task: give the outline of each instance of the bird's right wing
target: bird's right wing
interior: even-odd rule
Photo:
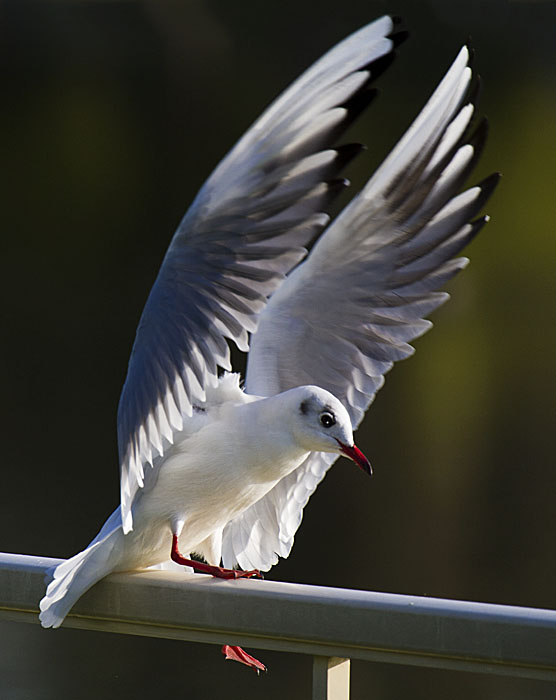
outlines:
[[[248,350],[248,332],[255,330],[257,315],[290,270],[306,255],[306,246],[328,223],[328,203],[347,182],[337,177],[347,161],[360,149],[333,146],[355,115],[368,104],[371,93],[367,88],[370,80],[378,75],[396,43],[390,36],[395,26],[390,17],[382,17],[345,39],[312,66],[265,111],[210,176],[181,223],[171,243],[141,317],[118,410],[118,439],[120,452],[122,525],[125,533],[132,529],[132,504],[147,475],[153,481],[157,473],[157,457],[164,455],[195,403],[204,401],[206,388],[215,384],[219,368],[230,369],[228,339],[234,341],[241,350]]]
[[[487,132],[483,121],[472,136],[466,135],[475,108],[468,49],[464,47],[417,119],[368,183],[321,236],[306,261],[295,269],[260,314],[259,325],[251,343],[246,383],[247,392],[267,396],[301,385],[316,384],[336,395],[346,406],[355,429],[394,363],[413,354],[409,343],[431,327],[426,317],[449,297],[439,289],[468,263],[466,258],[454,258],[481,228],[487,218],[474,220],[498,180],[497,174],[461,194],[456,194],[475,163]],[[283,479],[261,500],[225,527],[223,547],[225,566],[238,562],[241,567],[266,569],[289,552],[306,502],[336,457],[314,453],[295,471]]]

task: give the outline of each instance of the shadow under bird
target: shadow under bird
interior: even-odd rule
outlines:
[[[59,627],[78,598],[109,572],[182,565],[222,578],[255,577],[289,554],[307,501],[331,465],[344,454],[370,475],[370,462],[354,444],[353,433],[394,363],[413,354],[409,343],[431,327],[426,317],[449,297],[440,290],[468,261],[457,256],[488,219],[476,217],[498,181],[496,174],[458,195],[487,138],[484,119],[469,134],[477,93],[465,45],[414,123],[364,187],[331,223],[326,212],[333,199],[349,184],[339,174],[362,146],[334,144],[376,93],[369,85],[388,64],[401,37],[387,15],[354,33],[323,56],[270,106],[215,169],[198,194],[173,237],[140,320],[119,405],[118,434],[121,470],[121,503],[86,549],[56,567],[39,608],[43,627]],[[228,339],[249,355],[244,389],[231,369]],[[239,647],[224,646],[225,655],[260,670],[266,667]],[[206,563],[190,559],[191,553],[203,556]]]

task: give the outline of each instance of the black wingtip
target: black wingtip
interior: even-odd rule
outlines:
[[[502,176],[500,172],[495,172],[483,179],[477,186],[480,187],[486,198],[489,198],[497,186]]]
[[[325,182],[327,188],[326,199],[322,203],[322,211],[327,212],[329,208],[337,197],[352,183],[346,178],[335,178]]]
[[[489,125],[487,117],[482,117],[471,134],[466,140],[467,143],[472,146],[474,150],[475,158],[479,157],[483,150],[485,145],[489,130]]]
[[[401,19],[397,17],[391,17],[394,24],[394,31],[387,36],[393,43],[393,49],[388,53],[371,61],[360,69],[369,70],[369,83],[374,81],[383,74],[396,58],[396,49],[408,38],[409,34],[408,30],[398,28],[398,25],[401,24]]]
[[[335,161],[336,166],[341,170],[363,151],[366,150],[366,146],[359,143],[350,143],[335,147],[337,155]]]
[[[472,229],[468,236],[467,240],[466,245],[472,241],[482,229],[490,220],[490,215],[484,215],[470,222]]]
[[[398,25],[401,24],[401,19],[392,17],[395,26],[394,31],[387,36],[393,42],[393,47],[392,51],[373,61],[365,67],[370,71],[372,79],[374,80],[384,73],[386,70],[396,58],[396,49],[409,38],[409,33],[406,29],[402,29],[397,26],[397,19],[398,21]]]
[[[370,104],[378,95],[378,90],[375,88],[364,88],[349,98],[342,106],[347,109],[348,113],[344,122],[344,129],[352,123]]]
[[[482,81],[479,75],[473,75],[470,85],[468,89],[467,98],[467,102],[472,104],[476,107],[478,105],[482,90]]]
[[[340,192],[351,185],[349,179],[340,177],[341,178],[335,178],[327,181],[326,184],[330,193],[332,194],[336,194]]]
[[[371,62],[364,68],[370,71],[370,79],[373,81],[382,75],[392,63],[395,59],[396,55],[394,51],[392,51]]]
[[[468,64],[469,67],[473,68],[475,60],[475,50],[472,41],[471,36],[468,36],[467,40],[465,44],[468,50],[469,55]]]
[[[404,42],[406,41],[410,34],[406,27],[404,25],[403,19],[397,15],[391,15],[390,17],[393,24],[393,31],[387,37],[392,40],[395,49]]]
[[[389,35],[389,37],[393,43],[395,49],[396,49],[409,38],[410,34],[408,30],[403,29],[399,29]]]
[[[477,186],[480,190],[480,193],[475,202],[475,212],[480,211],[485,204],[490,198],[500,179],[500,173],[496,172],[483,179]],[[486,215],[470,223],[473,225],[480,221],[480,229],[489,219],[488,215]]]

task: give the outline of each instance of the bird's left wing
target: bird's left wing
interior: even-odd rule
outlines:
[[[440,288],[468,262],[466,258],[454,258],[486,222],[486,217],[474,220],[498,180],[497,174],[463,193],[457,194],[477,159],[486,134],[484,121],[471,136],[466,134],[475,108],[468,49],[464,47],[415,122],[368,183],[321,236],[307,259],[293,271],[262,312],[256,334],[252,338],[246,382],[247,392],[268,396],[303,384],[315,384],[329,390],[345,404],[355,429],[395,361],[407,358],[414,349],[408,344],[432,326],[426,317],[449,297]],[[263,499],[228,524],[223,533],[224,565],[266,569],[277,561],[277,555],[287,556],[308,499],[336,457],[313,452],[301,466],[278,483]]]
[[[210,176],[182,221],[172,241],[148,299],[139,324],[118,409],[118,436],[121,471],[121,504],[124,533],[132,530],[132,504],[135,494],[144,485],[146,469],[151,477],[156,476],[157,460],[183,426],[183,418],[191,414],[193,405],[204,400],[206,387],[215,383],[219,367],[230,370],[228,338],[242,350],[248,350],[248,333],[256,328],[256,317],[288,271],[307,253],[305,247],[328,223],[327,204],[347,182],[337,178],[343,166],[360,147],[332,147],[354,116],[370,102],[369,80],[378,74],[395,43],[390,37],[394,21],[386,16],[354,33],[322,57],[267,109]]]

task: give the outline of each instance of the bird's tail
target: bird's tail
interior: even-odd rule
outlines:
[[[115,546],[118,541],[124,535],[119,524],[107,532],[106,526],[86,549],[69,559],[62,562],[51,571],[52,578],[47,588],[46,593],[40,603],[40,613],[39,618],[43,627],[59,627],[74,604],[81,596],[99,580],[115,569],[119,558],[117,552],[122,548]]]

